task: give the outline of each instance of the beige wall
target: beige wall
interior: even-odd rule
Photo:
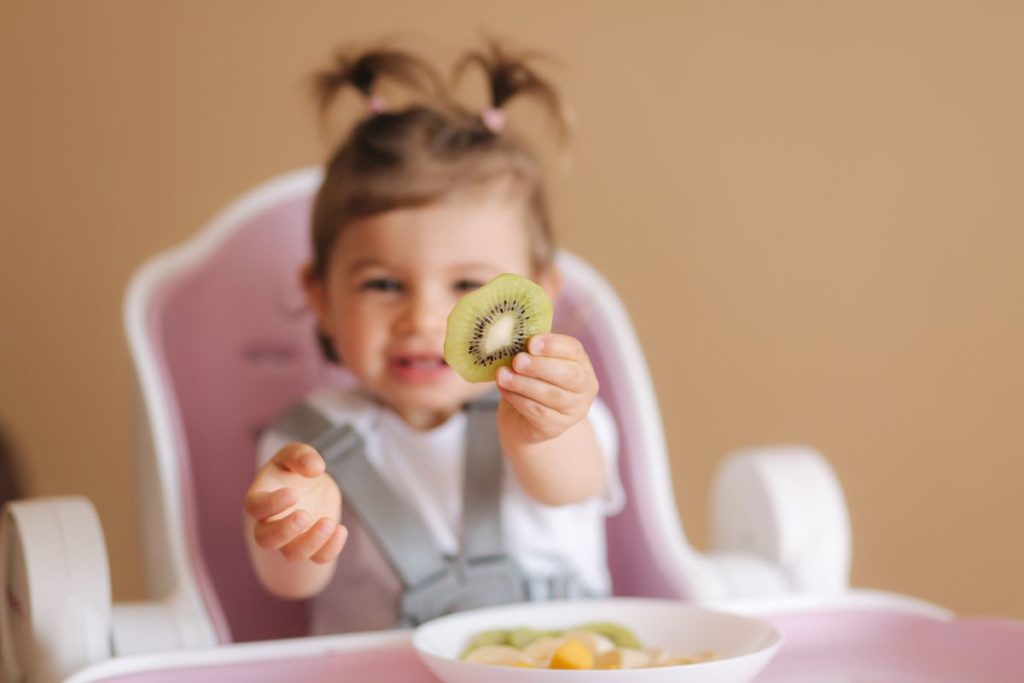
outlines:
[[[483,27],[562,58],[557,73],[579,116],[573,171],[554,182],[562,243],[595,263],[619,289],[633,316],[654,374],[671,448],[675,488],[688,533],[699,544],[706,542],[706,494],[715,462],[729,450],[754,443],[801,441],[818,447],[833,461],[849,496],[855,539],[854,583],[927,597],[964,612],[1024,616],[1022,518],[1024,366],[1024,194],[1021,190],[1024,106],[1024,6],[1015,2],[523,3],[303,2],[140,3],[127,1],[0,6],[0,205],[4,210],[0,241],[0,418],[19,447],[31,494],[84,493],[96,501],[106,527],[118,597],[140,595],[129,446],[131,374],[120,323],[120,297],[132,269],[149,255],[186,239],[217,210],[258,181],[319,160],[323,152],[301,81],[340,41],[415,31],[442,61],[476,38]]]

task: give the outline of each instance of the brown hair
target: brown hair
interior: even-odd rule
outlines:
[[[354,87],[374,109],[356,124],[327,162],[325,176],[315,200],[312,217],[313,262],[312,275],[323,280],[331,250],[341,230],[352,221],[395,209],[428,205],[458,189],[499,179],[512,178],[524,198],[529,222],[532,266],[539,272],[549,266],[553,257],[553,241],[538,159],[515,133],[488,124],[479,112],[470,112],[447,95],[438,74],[425,62],[405,52],[388,48],[377,48],[358,55],[339,53],[332,67],[315,75],[315,92],[323,115],[345,85]],[[483,69],[490,89],[490,107],[498,112],[513,98],[524,94],[538,98],[554,116],[562,138],[567,128],[557,94],[530,66],[537,54],[513,56],[494,43],[482,51],[470,51],[455,64],[455,81],[472,65]],[[379,111],[382,103],[374,89],[383,76],[409,88],[425,100],[396,111]]]

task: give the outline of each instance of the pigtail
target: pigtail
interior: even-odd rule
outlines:
[[[314,74],[312,82],[312,88],[321,116],[325,117],[336,96],[346,86],[351,86],[364,97],[372,113],[380,113],[386,109],[386,104],[377,91],[378,82],[382,77],[392,80],[425,97],[429,100],[439,100],[443,93],[442,79],[429,64],[406,52],[389,48],[378,48],[354,55],[349,49],[337,52],[332,66]]]
[[[457,84],[470,66],[477,66],[484,71],[490,94],[490,106],[480,114],[482,123],[496,134],[503,129],[505,105],[514,98],[523,96],[537,99],[553,118],[560,140],[564,141],[568,136],[570,125],[570,118],[553,86],[537,73],[532,64],[544,58],[543,54],[537,52],[509,53],[496,42],[491,41],[484,50],[474,50],[467,53],[456,63],[453,72],[453,83]]]

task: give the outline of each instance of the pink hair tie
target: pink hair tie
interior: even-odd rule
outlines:
[[[367,103],[369,110],[375,114],[379,114],[385,111],[387,107],[386,101],[380,96],[376,94],[370,94],[367,99]]]
[[[486,109],[481,112],[481,119],[485,126],[494,134],[498,134],[503,130],[505,123],[505,115],[503,111],[496,107],[492,107]]]

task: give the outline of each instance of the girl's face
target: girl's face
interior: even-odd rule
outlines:
[[[335,351],[364,388],[416,428],[425,429],[442,423],[467,401],[487,391],[491,384],[470,384],[444,363],[443,350],[447,317],[459,298],[501,273],[510,272],[533,278],[555,298],[554,274],[543,276],[531,272],[529,239],[522,202],[497,186],[423,207],[394,210],[351,223],[342,230],[333,247],[323,282],[306,276],[307,295],[323,330],[332,340]]]

